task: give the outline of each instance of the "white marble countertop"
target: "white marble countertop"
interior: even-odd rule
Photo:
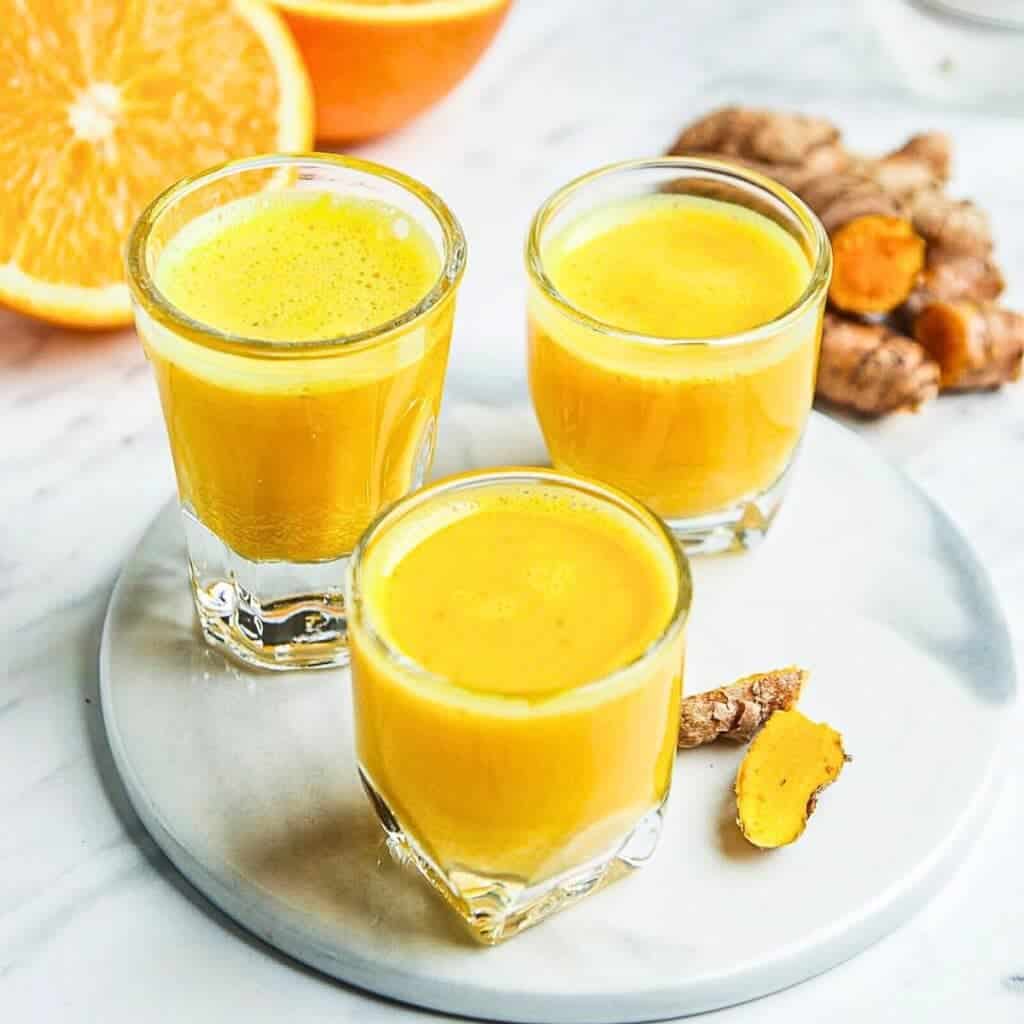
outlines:
[[[332,983],[286,960],[237,929],[184,883],[140,829],[113,771],[97,703],[97,652],[104,609],[119,566],[174,488],[163,429],[147,366],[131,333],[81,337],[0,312],[0,623],[0,1019],[36,1022],[222,1021],[399,1021],[430,1018]],[[948,128],[958,142],[957,184],[991,208],[1015,301],[1024,306],[1024,196],[1018,183],[1024,158],[1024,126],[1011,104],[938,101],[909,93],[880,39],[872,4],[665,2],[615,3],[610,0],[520,0],[505,31],[475,75],[447,102],[404,133],[363,150],[423,178],[452,202],[472,246],[450,373],[452,399],[464,418],[525,414],[520,243],[530,213],[544,195],[573,174],[613,159],[658,151],[686,118],[724,99],[800,105],[835,116],[857,145],[881,148],[925,127]],[[1024,819],[1024,759],[1019,759],[967,863],[922,913],[877,946],[827,974],[755,1003],[708,1015],[724,1024],[806,1021],[959,1021],[971,1015],[992,1024],[1024,1020]],[[994,395],[945,398],[918,415],[857,427],[932,494],[972,540],[992,576],[1020,650],[1024,632],[1024,534],[1019,512],[1024,470],[1024,384]]]

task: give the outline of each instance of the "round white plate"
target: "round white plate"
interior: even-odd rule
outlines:
[[[787,503],[767,543],[753,553],[698,561],[686,685],[692,693],[758,670],[797,662],[813,670],[801,708],[841,729],[854,760],[822,799],[805,835],[792,847],[764,854],[748,846],[736,830],[731,786],[742,750],[727,745],[681,753],[662,845],[649,866],[498,948],[480,949],[467,938],[454,916],[412,870],[392,863],[355,774],[346,673],[258,674],[235,667],[201,642],[194,627],[177,513],[170,508],[155,522],[124,571],[109,608],[101,656],[103,708],[111,746],[128,792],[144,824],[178,868],[220,908],[277,948],[339,979],[409,1003],[487,1019],[552,1022],[627,1022],[679,1016],[749,999],[802,980],[849,957],[900,924],[935,890],[965,852],[988,807],[1015,684],[1008,635],[983,570],[947,518],[909,482],[843,428],[815,415]],[[449,412],[442,430],[441,473],[472,465],[540,461],[544,454],[529,411],[502,412],[462,404]]]

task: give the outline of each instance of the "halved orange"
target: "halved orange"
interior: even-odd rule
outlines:
[[[449,93],[475,65],[500,27],[512,0],[272,0],[285,16],[309,69],[314,88],[318,138],[335,142],[361,140],[396,129]]]
[[[137,214],[155,194],[179,178],[233,157],[262,152],[308,150],[312,143],[312,101],[308,79],[289,31],[275,12],[253,0],[0,0],[0,267],[0,302],[48,320],[83,327],[113,326],[131,321],[128,289],[123,280],[122,245]]]

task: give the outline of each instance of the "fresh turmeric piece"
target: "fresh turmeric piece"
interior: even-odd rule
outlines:
[[[745,838],[755,846],[766,849],[787,845],[799,838],[816,806],[819,793],[837,779],[848,758],[844,750],[841,734],[826,724],[813,722],[797,710],[774,712],[751,744],[741,764],[736,778],[737,822]]]
[[[940,367],[940,385],[943,390],[993,389],[1020,377],[1024,352],[1024,316],[989,303],[935,301],[926,306],[914,321],[914,336]]]
[[[833,276],[829,292],[830,301],[838,308],[855,314],[886,313],[900,305],[913,291],[925,262],[925,244],[914,229],[901,201],[870,176],[861,172],[813,180],[805,185],[800,195],[818,215],[831,238],[833,250]]]
[[[796,703],[809,673],[800,667],[790,667],[747,676],[726,686],[686,697],[681,704],[678,747],[685,750],[723,738],[738,742],[748,742],[774,711],[791,709]]]
[[[925,261],[925,244],[905,218],[870,214],[855,218],[833,232],[831,237],[834,261],[833,275],[828,296],[836,307],[860,313],[887,313],[908,299],[914,288]]]
[[[831,403],[853,410],[864,416],[876,416],[895,411],[914,411],[938,394],[940,377],[939,367],[921,344],[883,324],[860,323],[830,313],[825,316],[822,337],[816,393]]]
[[[988,218],[977,205],[967,200],[954,200],[934,190],[914,196],[912,218],[915,228],[927,245],[925,268],[905,305],[904,316],[912,323],[923,308],[935,301],[957,301],[990,302],[999,297],[1005,287],[1005,281],[993,254],[994,244]]]

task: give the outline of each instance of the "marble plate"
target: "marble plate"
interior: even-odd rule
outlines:
[[[756,670],[797,661],[813,670],[801,707],[841,728],[854,761],[823,798],[805,836],[791,848],[765,854],[749,848],[735,829],[731,784],[741,751],[724,746],[681,753],[661,849],[648,867],[501,947],[473,946],[445,906],[411,870],[391,862],[355,776],[346,674],[260,675],[234,667],[199,641],[189,604],[179,523],[171,508],[157,520],[126,567],[111,601],[101,653],[103,710],[113,753],[130,797],[147,828],[174,863],[213,902],[265,941],[338,979],[408,1003],[501,1021],[636,1022],[693,1013],[753,998],[799,981],[848,958],[901,923],[939,886],[966,851],[988,808],[1006,739],[1003,724],[1015,691],[1009,640],[985,573],[951,523],[921,492],[850,433],[815,415],[787,504],[767,542],[750,554],[698,561],[686,687],[693,692]],[[528,410],[503,412],[462,404],[447,413],[438,469],[541,460],[544,453]]]

